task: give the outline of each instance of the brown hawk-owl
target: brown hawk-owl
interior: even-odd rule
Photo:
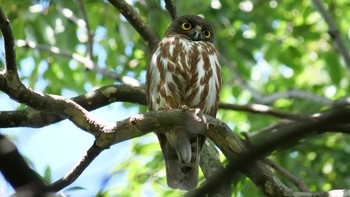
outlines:
[[[204,114],[215,116],[217,111],[219,100],[219,94],[222,82],[221,75],[221,70],[218,59],[218,53],[213,44],[214,34],[212,26],[200,16],[185,15],[175,18],[167,30],[164,37],[160,42],[152,55],[147,69],[146,82],[146,91],[148,106],[149,110],[153,111],[157,110],[179,108],[183,106],[187,106],[191,108],[200,108]],[[197,186],[198,182],[198,169],[201,150],[206,139],[203,135],[196,133],[185,127],[175,127],[166,132],[157,134],[165,160],[167,181],[168,185],[173,188],[189,190]]]

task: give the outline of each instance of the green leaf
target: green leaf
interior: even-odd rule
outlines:
[[[48,165],[48,167],[46,167],[43,178],[45,182],[45,183],[50,184],[52,181],[51,169]]]
[[[69,192],[81,190],[86,190],[86,188],[79,186],[75,186],[73,187],[69,187],[69,188],[64,190],[65,192]]]
[[[342,78],[344,70],[344,68],[339,62],[339,56],[335,54],[331,53],[326,53],[325,55],[324,53],[325,63],[326,64],[325,66],[327,69],[332,81],[335,85],[339,85],[340,82]]]

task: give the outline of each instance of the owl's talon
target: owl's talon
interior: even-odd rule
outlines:
[[[183,113],[184,112],[188,111],[191,109],[186,105],[181,105],[180,107]]]
[[[200,114],[201,113],[201,109],[199,108],[194,108],[193,110],[196,115]]]

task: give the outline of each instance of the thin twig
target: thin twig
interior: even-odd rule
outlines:
[[[91,32],[89,21],[87,16],[86,13],[82,0],[77,0],[78,7],[82,15],[83,19],[85,22],[86,29],[88,36],[88,55],[89,59],[92,59],[93,55],[93,44],[94,34],[92,30]]]
[[[132,6],[127,3],[123,0],[109,0],[109,1],[113,6],[119,10],[119,11],[128,21],[140,35],[144,40],[150,51],[154,51],[153,50],[157,45],[159,41],[159,40],[155,33],[150,28],[141,18],[138,13],[134,10]]]
[[[249,132],[248,136],[249,138],[253,138],[257,136],[260,136],[264,133],[269,131],[272,132],[277,129],[283,127],[287,124],[292,124],[293,122],[287,120],[286,122],[286,120],[284,121],[275,123],[261,129],[255,131]]]
[[[271,160],[267,159],[264,161],[266,162],[273,168],[283,176],[299,188],[300,191],[305,192],[309,192],[309,190],[307,186],[303,180],[297,177],[293,174],[288,171],[281,166],[279,165],[275,162]]]
[[[237,82],[238,86],[248,91],[252,94],[252,96],[257,102],[265,104],[271,103],[279,99],[284,98],[297,98],[310,100],[324,105],[331,106],[333,103],[333,101],[327,98],[316,95],[306,91],[300,90],[289,90],[282,92],[278,92],[267,95],[264,95],[259,92],[250,86],[245,82],[244,81],[241,76],[237,69],[236,65],[228,60],[224,57],[222,55],[221,59],[224,64],[227,65],[233,75],[233,79]]]
[[[265,105],[258,104],[246,105],[239,105],[223,103],[220,103],[219,108],[224,109],[228,109],[240,111],[244,111],[254,113],[268,115],[280,118],[298,121],[308,121],[312,120],[312,118],[304,115],[298,115],[273,109],[272,107]]]
[[[63,51],[60,49],[56,47],[54,47],[38,44],[34,42],[30,41],[21,40],[17,40],[17,46],[20,47],[28,47],[33,49],[37,49],[48,52],[52,54],[58,55],[72,59],[84,65],[85,68],[94,72],[99,73],[106,77],[114,80],[119,81],[126,85],[135,86],[133,87],[138,87],[141,85],[139,81],[131,77],[127,76],[119,75],[109,70],[102,68],[94,63],[90,58],[87,58],[76,53],[66,52],[68,51]]]
[[[88,19],[86,15],[84,7],[81,1],[82,0],[79,0],[78,3],[79,9],[81,10],[83,17],[84,21],[75,16],[73,12],[70,10],[66,8],[62,8],[61,6],[57,6],[57,9],[66,17],[77,25],[86,28],[86,30],[88,34],[88,58],[86,58],[75,53],[71,54],[71,57],[77,61],[83,63],[86,68],[90,70],[94,71],[112,79],[118,80],[127,85],[136,86],[140,86],[140,82],[137,80],[127,76],[122,76],[108,70],[104,69],[99,66],[98,66],[92,61],[93,51],[93,33],[90,28]],[[69,57],[69,53],[64,53],[60,52],[55,54],[61,54]],[[56,47],[49,47],[49,49],[55,48],[56,50],[61,51]],[[146,27],[143,29],[147,29]],[[137,21],[136,18],[135,21]],[[153,41],[152,44],[154,44]]]
[[[95,34],[91,31],[88,18],[87,17],[84,6],[82,2],[82,0],[77,0],[78,7],[82,15],[83,20],[74,15],[74,12],[67,8],[64,8],[59,5],[57,5],[57,10],[62,13],[61,14],[67,18],[75,24],[80,27],[85,28],[88,36],[88,54],[88,58],[91,60],[93,56],[93,36]]]
[[[56,192],[64,188],[74,182],[83,172],[91,163],[104,149],[97,147],[95,144],[91,147],[90,147],[86,154],[83,157],[72,169],[69,173],[68,173],[62,178],[51,184],[50,189],[51,191],[55,191]]]
[[[175,19],[177,15],[176,12],[176,7],[174,5],[172,0],[165,0],[165,6],[169,13],[173,21]]]
[[[307,91],[301,90],[288,90],[286,91],[273,93],[268,95],[261,95],[260,100],[264,102],[265,103],[271,103],[279,99],[284,98],[296,98],[308,100],[318,103],[323,105],[330,106],[333,104],[333,101],[327,98],[319,96],[320,95],[313,94]]]
[[[345,63],[349,70],[350,68],[350,56],[348,51],[349,51],[346,47],[345,43],[347,43],[342,39],[338,29],[335,24],[333,20],[327,11],[323,4],[323,3],[318,0],[312,0],[313,3],[316,8],[317,8],[321,15],[323,17],[329,28],[328,33],[329,33],[331,38],[336,44],[340,53],[344,59]]]
[[[86,22],[82,20],[79,17],[75,16],[74,12],[67,8],[64,8],[59,5],[57,5],[56,8],[60,13],[61,11],[61,14],[71,21],[78,26],[80,27],[84,26],[83,27],[87,24],[83,24]]]

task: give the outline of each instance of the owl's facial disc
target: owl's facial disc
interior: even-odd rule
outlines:
[[[193,30],[192,35],[194,40],[197,41],[203,39],[202,31],[202,27],[197,25]]]
[[[176,18],[171,24],[167,30],[165,34],[165,36],[176,35],[180,35],[193,41],[202,41],[209,42],[213,43],[214,37],[214,31],[212,25],[199,16],[188,15],[184,15]]]

